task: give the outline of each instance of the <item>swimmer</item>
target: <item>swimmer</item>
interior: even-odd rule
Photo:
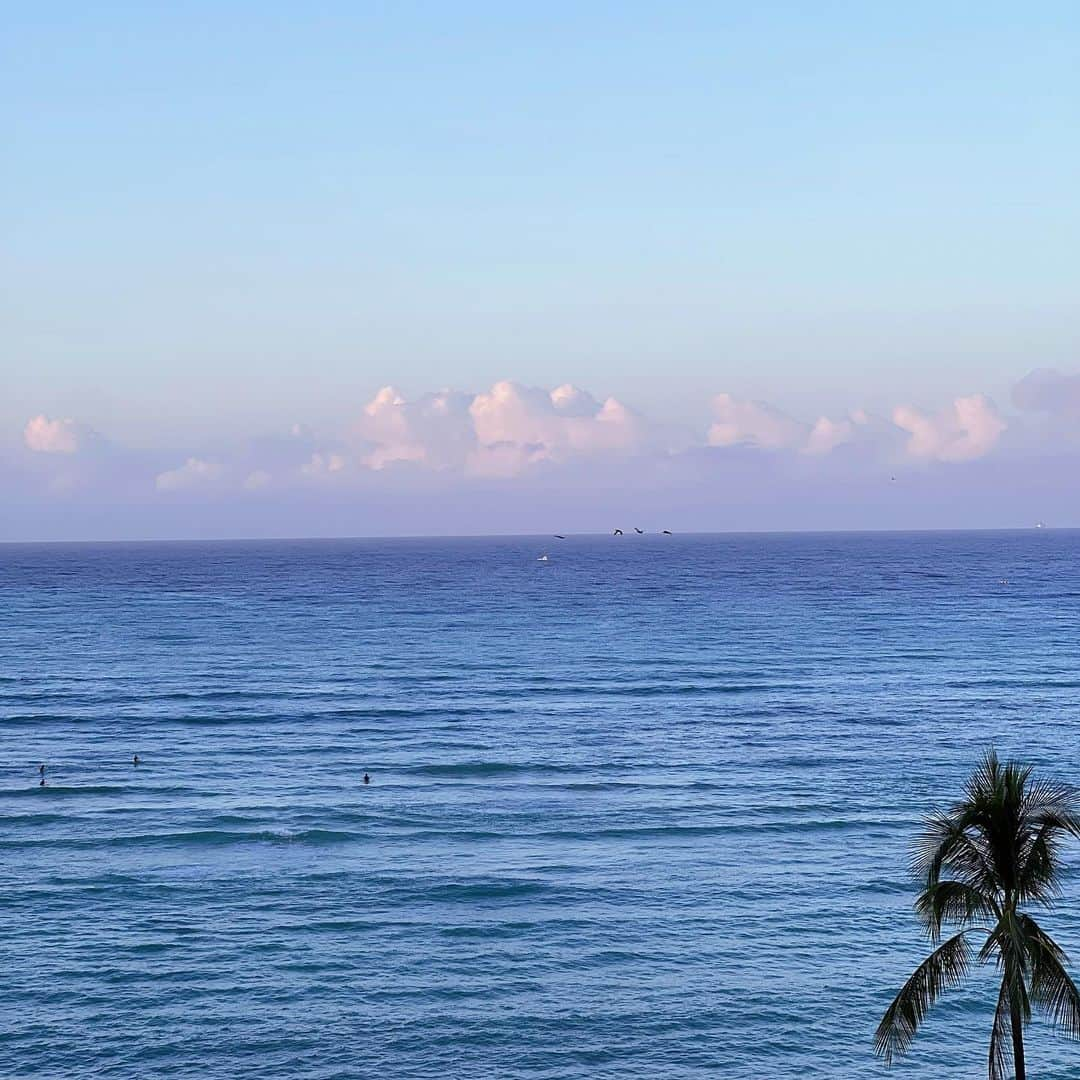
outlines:
[[[370,784],[370,778],[369,774],[365,772],[363,779],[363,783],[366,785]]]
[[[135,754],[132,760],[132,764],[137,767],[140,763],[140,759],[138,754]]]

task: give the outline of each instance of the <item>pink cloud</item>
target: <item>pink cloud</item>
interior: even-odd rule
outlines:
[[[407,401],[393,386],[386,386],[367,404],[352,434],[367,446],[360,460],[368,468],[380,470],[397,463],[410,463],[435,468],[443,468],[462,464],[473,444],[468,395],[449,390],[424,395],[415,401]]]
[[[715,395],[712,402],[715,419],[708,432],[708,444],[717,447],[747,446],[765,450],[776,450],[795,447],[805,436],[805,426],[766,402],[741,400],[726,393]]]
[[[357,461],[369,469],[380,470],[402,463],[434,469],[460,469],[477,476],[512,475],[543,462],[598,455],[632,453],[645,446],[650,431],[644,420],[613,397],[601,403],[583,390],[566,383],[550,392],[500,380],[487,391],[473,395],[445,390],[409,401],[392,386],[383,387],[365,407],[351,434],[364,445]]]
[[[991,451],[1007,426],[991,401],[982,394],[955,398],[951,407],[935,415],[925,414],[910,406],[897,406],[892,413],[893,424],[910,434],[905,451],[913,458],[949,462],[963,462],[978,459]]]
[[[59,454],[75,454],[81,449],[90,430],[70,419],[50,419],[43,415],[38,415],[27,422],[24,431],[24,443],[30,450],[38,453]]]
[[[813,456],[830,454],[836,447],[851,441],[854,436],[857,422],[854,418],[835,421],[823,416],[816,421],[807,435],[801,453]]]
[[[861,411],[851,414],[850,418],[835,421],[823,415],[811,426],[791,417],[768,403],[738,399],[727,393],[715,396],[712,403],[715,419],[707,434],[708,445],[723,447],[741,446],[768,451],[795,450],[807,455],[818,456],[827,454],[837,447],[852,440],[857,426],[865,425],[867,417]]]
[[[639,417],[614,398],[608,398],[601,404],[589,394],[567,383],[551,392],[525,387],[509,381],[495,383],[489,392],[476,395],[469,408],[476,439],[480,445],[508,444],[543,448],[542,455],[530,454],[530,460],[560,460],[571,456],[633,451],[645,442],[645,424]]]

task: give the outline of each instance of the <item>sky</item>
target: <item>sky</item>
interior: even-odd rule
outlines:
[[[0,47],[3,237],[0,247],[0,540],[607,530],[626,523],[678,529],[922,528],[1078,525],[1080,378],[1080,11],[1073,3],[548,3],[84,4],[43,2],[8,11]]]

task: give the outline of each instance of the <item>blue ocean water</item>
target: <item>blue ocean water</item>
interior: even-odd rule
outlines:
[[[871,1053],[876,1019],[924,950],[904,864],[921,814],[951,800],[985,746],[1025,757],[1056,777],[1080,783],[1080,532],[629,537],[0,546],[0,1077],[171,1077],[844,1078],[888,1075]],[[992,972],[940,1006],[895,1077],[985,1077]],[[1028,1068],[1043,1080],[1080,1076],[1080,1048],[1034,1027]],[[1080,876],[1068,873],[1065,899],[1044,923],[1080,961]]]

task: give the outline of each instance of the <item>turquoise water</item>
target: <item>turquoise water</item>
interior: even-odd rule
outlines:
[[[904,865],[920,814],[949,799],[988,743],[1079,783],[1080,533],[1024,533],[433,540],[0,547],[0,1077],[674,1077],[871,1077],[888,1075],[871,1054],[878,1015],[924,949]],[[989,973],[940,1008],[895,1077],[982,1077],[992,1007]],[[1080,1047],[1034,1029],[1028,1067],[1041,1080],[1080,1076]],[[1080,878],[1069,873],[1065,899],[1045,924],[1080,960]]]

